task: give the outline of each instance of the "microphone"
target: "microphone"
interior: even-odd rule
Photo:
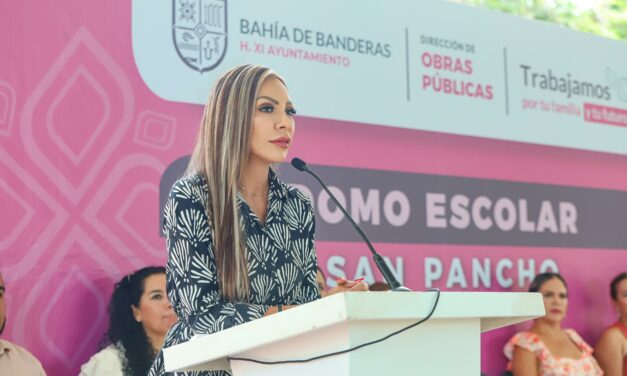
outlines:
[[[392,291],[411,291],[410,289],[400,284],[391,271],[381,255],[377,253],[371,243],[362,230],[330,191],[326,185],[307,165],[302,159],[297,158],[293,158],[291,162],[292,166],[298,170],[305,172],[313,176],[320,184],[335,204],[340,210],[365,242],[372,254],[375,264],[383,276]]]

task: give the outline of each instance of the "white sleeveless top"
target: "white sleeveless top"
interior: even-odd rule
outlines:
[[[123,355],[114,345],[110,345],[92,356],[89,361],[81,366],[81,370],[79,376],[123,376],[123,368],[122,359]]]

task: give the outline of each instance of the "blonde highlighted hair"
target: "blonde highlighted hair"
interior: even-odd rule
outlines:
[[[199,132],[187,170],[188,174],[199,173],[205,177],[209,193],[209,202],[205,204],[213,236],[214,253],[222,296],[233,301],[247,301],[249,296],[248,263],[245,250],[245,235],[241,224],[237,199],[239,178],[242,168],[249,159],[255,103],[262,83],[269,77],[275,77],[284,82],[281,77],[268,68],[256,65],[241,65],[233,68],[225,73],[216,81],[206,104]]]

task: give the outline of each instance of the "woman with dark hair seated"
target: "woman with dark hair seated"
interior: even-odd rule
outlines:
[[[595,349],[595,355],[597,359],[607,376],[627,376],[627,272],[623,272],[614,278],[610,285],[610,295],[618,316],[618,321],[604,331]]]
[[[81,368],[80,376],[125,376],[146,375],[151,365],[162,346],[167,332],[177,319],[166,294],[166,276],[164,267],[146,267],[122,278],[115,286],[109,307],[110,320],[108,329],[101,342],[101,351],[96,354],[85,364]]]
[[[563,329],[561,325],[566,315],[568,303],[568,293],[566,283],[562,276],[556,273],[543,273],[536,276],[529,287],[529,292],[540,292],[543,297],[545,309],[545,316],[535,319],[531,330],[518,333],[507,343],[504,349],[505,354],[509,360],[508,369],[516,376],[587,376],[604,375],[602,371],[592,354],[592,349],[573,329]]]

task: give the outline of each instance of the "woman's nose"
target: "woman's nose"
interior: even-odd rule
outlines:
[[[292,124],[292,119],[284,112],[283,111],[277,120],[277,126],[280,130],[281,129],[291,128]]]
[[[554,298],[550,298],[552,299],[550,300],[553,305],[559,305],[561,303],[561,299],[558,297],[552,297]]]

